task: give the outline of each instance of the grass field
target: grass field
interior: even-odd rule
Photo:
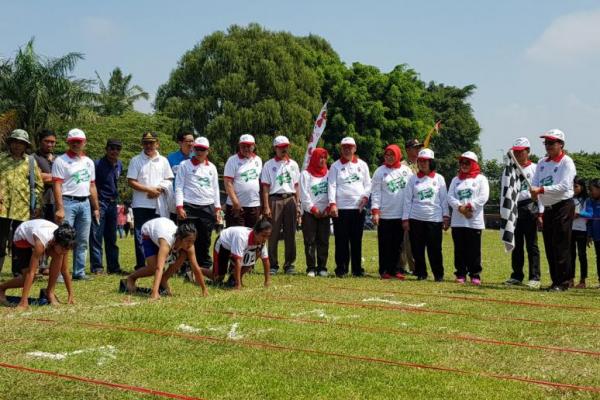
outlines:
[[[484,232],[482,288],[452,283],[453,261],[450,233],[444,235],[446,283],[377,280],[376,233],[366,231],[363,249],[367,278],[308,278],[303,274],[273,277],[271,288],[262,288],[262,274],[248,275],[242,292],[211,288],[209,298],[200,297],[198,288],[177,278],[172,284],[174,295],[154,303],[141,296],[126,296],[117,292],[118,277],[100,276],[89,282],[75,282],[76,306],[34,307],[24,313],[0,307],[0,399],[131,399],[138,398],[273,399],[277,398],[328,399],[548,399],[600,399],[600,289],[589,289],[555,293],[503,287],[502,282],[509,276],[510,259],[503,250],[496,231]],[[122,267],[131,268],[134,259],[131,238],[120,240]],[[303,245],[298,235],[298,271],[304,271]],[[543,262],[543,283],[548,284],[547,264]],[[33,293],[46,284],[36,281]],[[594,267],[590,283],[598,283]],[[60,286],[59,299],[65,299],[65,289]],[[333,270],[333,250],[328,265]],[[149,287],[150,279],[139,283]]]

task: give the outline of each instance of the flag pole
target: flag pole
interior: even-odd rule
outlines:
[[[433,132],[439,132],[439,130],[441,126],[441,120],[438,120],[431,129],[428,133],[424,142],[424,147],[428,149],[429,145]]]

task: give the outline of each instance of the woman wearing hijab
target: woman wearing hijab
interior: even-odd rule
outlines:
[[[415,261],[415,274],[418,280],[427,280],[427,272],[425,260],[425,250],[427,249],[428,256],[435,281],[439,282],[443,281],[444,272],[442,250],[442,230],[447,230],[449,225],[449,213],[447,199],[447,190],[444,177],[435,172],[436,168],[433,150],[423,149],[418,154],[417,163],[419,171],[416,175],[411,176],[408,182],[404,199],[403,218],[403,229],[409,231],[412,250]]]
[[[384,164],[377,168],[372,178],[371,195],[371,204],[372,221],[377,226],[378,236],[379,272],[381,279],[388,279],[395,278],[401,280],[405,280],[405,275],[399,271],[398,267],[403,241],[402,214],[405,190],[408,180],[413,174],[409,166],[401,165],[402,155],[400,149],[397,145],[393,144],[386,147],[384,154]]]
[[[489,186],[487,178],[481,174],[477,155],[471,151],[467,151],[460,156],[459,161],[460,166],[457,176],[453,178],[448,191],[448,203],[452,209],[451,229],[454,244],[455,268],[456,283],[464,284],[468,273],[473,285],[477,286],[481,284],[480,274],[482,270],[481,261],[481,231],[485,229],[483,208],[489,197]]]
[[[330,225],[330,220],[328,198],[328,168],[327,164],[328,152],[323,148],[314,148],[311,154],[308,166],[300,175],[300,194],[303,213],[302,218],[302,229],[304,241],[307,270],[307,275],[311,277],[320,276],[325,278],[328,274],[326,264],[328,256]]]

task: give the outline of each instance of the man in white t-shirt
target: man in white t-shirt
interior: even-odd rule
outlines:
[[[74,227],[77,233],[75,247],[73,251],[73,280],[86,280],[85,268],[92,217],[98,222],[100,218],[98,196],[95,183],[95,166],[93,161],[83,153],[86,145],[86,134],[80,129],[76,128],[69,131],[67,137],[68,151],[56,159],[52,167],[53,191],[55,202],[55,220],[59,225],[64,220]]]
[[[238,153],[230,157],[225,164],[224,173],[224,182],[225,190],[228,196],[226,203],[225,218],[227,227],[236,226],[240,226],[253,227],[260,215],[261,204],[260,193],[260,179],[262,168],[262,161],[260,157],[255,154],[255,140],[253,136],[248,134],[240,135]]]
[[[289,148],[290,142],[286,136],[277,136],[273,142],[275,157],[267,161],[264,165],[261,177],[262,190],[263,216],[270,220],[273,229],[269,242],[269,255],[271,267],[271,274],[276,274],[279,268],[277,252],[280,231],[283,229],[283,235],[285,247],[285,253],[284,270],[286,274],[293,274],[295,270],[294,263],[296,259],[296,244],[295,237],[297,222],[300,214],[299,203],[299,179],[300,171],[297,163],[289,157]]]
[[[147,132],[142,135],[143,152],[131,159],[127,173],[128,184],[133,190],[132,208],[134,216],[134,235],[136,259],[135,270],[145,266],[145,260],[142,246],[141,227],[148,221],[160,217],[158,210],[158,198],[165,192],[166,188],[172,187],[173,173],[167,159],[158,153],[159,144],[158,135],[154,132]]]

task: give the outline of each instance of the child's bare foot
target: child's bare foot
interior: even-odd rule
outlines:
[[[164,294],[168,296],[172,296],[172,294],[170,286],[167,281],[161,282],[160,289],[163,293]]]
[[[14,306],[7,300],[5,293],[5,290],[0,290],[0,304],[4,305],[5,306],[10,307]]]
[[[580,283],[576,285],[575,288],[582,289],[586,288],[586,284],[585,281],[581,280],[583,281],[578,282]]]
[[[56,306],[60,305],[60,302],[59,302],[57,297],[56,296],[53,292],[46,292],[46,297],[50,305],[55,306]]]
[[[151,301],[155,301],[160,300],[160,296],[157,292],[156,294],[152,294],[149,299]]]
[[[20,302],[16,307],[16,310],[21,311],[25,311],[29,309],[29,305],[28,302],[24,303]]]
[[[135,280],[129,277],[126,280],[127,285],[127,289],[130,294],[134,294],[136,290],[135,281]]]

